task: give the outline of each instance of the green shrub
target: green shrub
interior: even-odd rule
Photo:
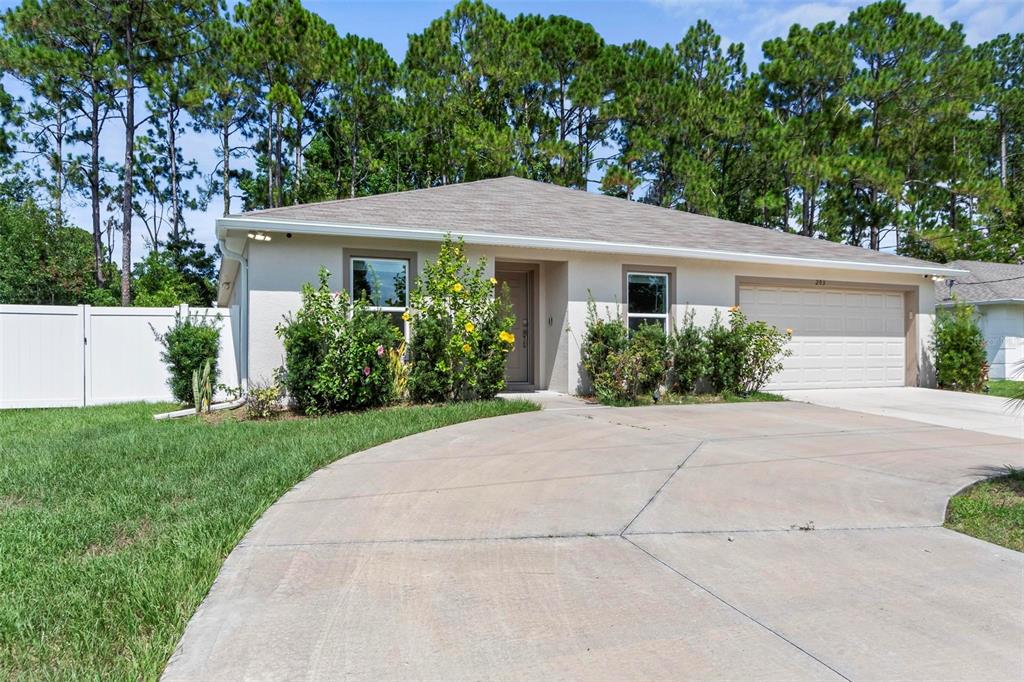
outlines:
[[[760,390],[783,366],[783,359],[792,353],[786,346],[791,335],[790,329],[784,333],[761,321],[748,322],[745,315],[737,305],[729,309],[729,324],[722,324],[721,316],[717,310],[710,326],[706,331],[709,365],[707,380],[715,392],[742,395]]]
[[[312,415],[384,405],[392,401],[392,380],[387,354],[402,342],[402,332],[396,328],[387,314],[368,310],[365,301],[353,301],[346,291],[331,293],[327,283],[329,272],[322,267],[317,288],[307,283],[302,288],[302,308],[277,326],[277,334],[284,342],[286,366],[282,378],[289,397],[299,410]]]
[[[630,334],[625,349],[608,356],[606,369],[596,376],[594,383],[595,393],[602,402],[615,404],[625,402],[635,402],[641,394],[652,393],[659,387],[664,380],[666,371],[666,336],[662,327],[655,324],[644,324]]]
[[[179,311],[175,316],[174,324],[163,334],[153,332],[162,347],[161,360],[167,365],[169,372],[168,385],[175,401],[184,404],[190,404],[193,400],[193,372],[202,371],[206,361],[210,362],[210,385],[216,385],[219,374],[218,360],[220,335],[219,326],[220,316],[208,317],[196,314],[182,316]]]
[[[694,323],[695,311],[689,308],[683,316],[683,323],[680,328],[674,329],[667,342],[667,350],[672,369],[670,376],[670,389],[678,393],[689,394],[695,391],[699,383],[707,375],[709,364],[708,349],[703,330]]]
[[[980,391],[987,378],[988,369],[984,338],[978,324],[973,307],[961,301],[957,300],[951,309],[941,309],[937,312],[933,334],[932,347],[935,357],[936,380],[940,387],[963,391]]]
[[[581,349],[581,364],[589,379],[592,388],[596,394],[597,377],[608,374],[610,370],[610,358],[625,351],[628,343],[628,331],[622,320],[618,317],[606,319],[599,316],[594,298],[589,297],[587,322]]]
[[[713,392],[718,393],[726,392],[737,394],[742,392],[742,383],[741,378],[747,346],[742,326],[736,316],[738,308],[733,307],[730,311],[730,319],[728,324],[723,324],[720,313],[716,310],[710,325],[704,332],[707,343],[708,365],[706,378]]]
[[[792,334],[791,330],[781,331],[761,321],[746,322],[744,331],[746,351],[740,375],[741,393],[747,394],[759,391],[776,374],[783,369],[783,360],[793,353],[787,346]]]
[[[465,256],[463,242],[446,237],[442,243],[437,260],[427,263],[410,296],[411,310],[406,314],[412,325],[409,359],[408,391],[412,401],[429,403],[493,398],[505,385],[505,370],[508,352],[514,347],[515,339],[510,330],[514,323],[506,287],[497,297],[494,292],[495,278],[484,278],[485,259],[481,259],[475,267],[470,267]]]

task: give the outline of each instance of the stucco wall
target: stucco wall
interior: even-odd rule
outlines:
[[[1024,378],[1024,339],[1024,304],[997,304],[981,306],[979,323],[986,340],[988,359],[990,367],[989,376],[994,379],[1001,379],[1005,378],[1018,379]]]
[[[828,268],[786,267],[653,257],[629,256],[471,245],[466,248],[469,258],[487,257],[487,276],[493,274],[495,260],[532,262],[540,264],[538,321],[543,331],[536,378],[539,387],[562,391],[577,391],[584,388],[580,370],[580,342],[585,329],[588,296],[592,296],[601,314],[618,313],[622,297],[622,264],[676,268],[673,315],[678,322],[687,306],[694,308],[698,323],[707,324],[716,308],[724,310],[736,303],[736,277],[771,277],[897,285],[918,287],[917,331],[921,384],[931,384],[930,338],[935,295],[930,281],[919,275],[869,273]],[[273,330],[286,314],[299,308],[302,283],[315,281],[321,264],[332,272],[331,287],[342,289],[342,251],[345,247],[415,252],[420,270],[424,262],[436,258],[436,245],[420,242],[329,237],[275,234],[273,242],[249,242],[250,334],[249,374],[252,379],[269,378],[274,368],[283,364],[282,347]]]

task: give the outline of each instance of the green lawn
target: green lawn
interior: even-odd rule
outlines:
[[[167,407],[141,404],[79,409],[0,411],[0,678],[154,679],[159,675],[193,611],[203,599],[226,556],[270,503],[312,472],[345,455],[407,435],[467,420],[538,409],[526,401],[496,401],[445,406],[397,408],[308,420],[200,422],[193,418],[155,423],[150,415]]]
[[[994,396],[1010,398],[1024,396],[1024,381],[1001,379],[1003,380],[991,380],[987,382],[989,389],[988,394]]]
[[[946,527],[1005,547],[1024,552],[1024,470],[1012,470],[1006,475],[980,482],[951,499],[947,511]]]

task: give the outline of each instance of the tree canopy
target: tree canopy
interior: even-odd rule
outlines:
[[[195,239],[190,217],[216,197],[229,212],[419,188],[510,174],[805,235],[943,261],[966,257],[1019,263],[1024,257],[1024,36],[1005,34],[981,45],[968,45],[962,27],[909,11],[901,0],[883,0],[857,8],[845,22],[800,26],[757,47],[725,42],[709,21],[698,20],[672,45],[610,44],[589,24],[569,17],[526,14],[510,17],[480,0],[461,0],[409,39],[405,58],[398,64],[378,41],[340,31],[297,0],[244,0],[228,8],[216,0],[142,0],[84,3],[79,0],[27,0],[5,13],[0,24],[0,61],[8,78],[0,86],[0,189],[30,177],[27,198],[0,192],[8,234],[25,235],[25,246],[4,242],[4,259],[80,258],[85,233],[92,291],[110,293],[112,282],[121,284],[120,300],[207,302],[214,294],[214,254]],[[216,151],[216,164],[208,168],[185,153],[189,136],[203,136]],[[67,206],[74,201],[90,206],[88,234],[68,224]],[[143,238],[148,256],[132,263],[133,233]],[[749,49],[760,47],[760,65],[750,69]],[[39,239],[69,241],[38,252]],[[0,301],[25,299],[6,285]],[[110,147],[124,151],[118,160],[102,156]],[[92,295],[68,283],[79,300]]]

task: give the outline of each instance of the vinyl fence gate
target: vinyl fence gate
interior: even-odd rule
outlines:
[[[135,308],[79,306],[0,305],[0,408],[23,408],[85,406],[134,401],[170,401],[171,397],[167,382],[168,374],[160,358],[161,347],[153,332],[165,332],[174,323],[175,313],[220,316],[220,383],[230,386],[238,385],[237,359],[234,339],[238,337],[236,326],[238,318],[232,309],[190,308],[186,305],[168,308]]]

